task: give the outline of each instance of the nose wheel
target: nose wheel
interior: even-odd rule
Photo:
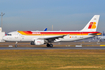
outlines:
[[[48,44],[45,46],[49,47],[53,47],[53,44]]]
[[[17,44],[18,42],[15,43],[15,48],[17,48]]]

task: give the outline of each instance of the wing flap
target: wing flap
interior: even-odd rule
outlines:
[[[37,39],[42,39],[46,40],[51,43],[52,41],[53,43],[55,39],[63,38],[65,35],[60,35],[62,36],[56,36],[44,38],[39,38]]]

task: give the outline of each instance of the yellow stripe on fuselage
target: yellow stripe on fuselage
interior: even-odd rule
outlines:
[[[19,33],[23,35],[28,35],[22,31],[18,31]]]

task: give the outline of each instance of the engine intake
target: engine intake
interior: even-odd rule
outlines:
[[[32,40],[31,45],[42,45],[46,42],[43,40],[37,40],[39,39],[33,41]]]

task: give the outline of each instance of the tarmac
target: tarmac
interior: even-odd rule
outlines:
[[[68,42],[56,43],[52,44],[55,46],[51,48],[50,47],[46,47],[46,45],[40,45],[38,46],[34,45],[30,45],[30,43],[29,42],[23,43],[18,43],[17,46],[17,48],[15,42],[3,42],[5,43],[0,43],[0,50],[19,50],[28,49],[26,50],[31,49],[31,50],[35,49],[33,50],[37,49],[35,50],[40,49],[45,49],[43,50],[50,49],[105,49],[105,42]]]
[[[94,49],[105,49],[105,47],[51,47],[53,48],[45,47],[0,47],[0,50],[36,50],[40,49],[41,50],[54,49],[91,49],[89,50]]]

